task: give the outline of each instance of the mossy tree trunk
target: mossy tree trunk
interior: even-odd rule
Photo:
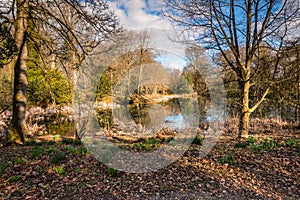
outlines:
[[[12,121],[12,130],[9,137],[10,142],[15,142],[19,140],[23,143],[25,141],[26,123],[26,105],[27,101],[26,96],[27,84],[28,86],[27,79],[27,68],[26,63],[28,54],[27,51],[26,39],[27,35],[28,18],[29,6],[28,7],[29,0],[17,0],[17,16],[15,28],[15,40],[17,48],[17,54],[15,59],[14,70],[13,108]]]

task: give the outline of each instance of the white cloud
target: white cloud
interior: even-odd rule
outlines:
[[[110,9],[113,9],[118,16],[122,25],[127,29],[139,31],[143,30],[148,29],[151,36],[151,46],[161,51],[165,54],[171,54],[177,56],[172,56],[172,59],[164,59],[164,65],[168,66],[172,66],[178,68],[183,68],[186,62],[183,60],[185,48],[182,44],[177,43],[171,40],[170,37],[174,39],[176,35],[173,31],[172,26],[167,19],[162,17],[160,13],[163,3],[161,0],[120,0],[118,1],[113,1],[109,2]]]

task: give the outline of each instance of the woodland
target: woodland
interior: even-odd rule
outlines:
[[[163,6],[160,15],[169,20],[175,30],[180,32],[175,42],[185,45],[186,65],[179,69],[166,67],[160,60],[163,56],[162,52],[152,44],[153,36],[149,30],[133,31],[123,27],[114,11],[102,0],[5,0],[0,3],[0,199],[7,199],[300,199],[300,28],[300,9],[298,1],[280,0],[162,0]],[[133,154],[150,154],[166,147],[183,152],[165,167],[158,167],[159,161],[146,168],[134,171],[139,164],[120,159],[120,163],[128,162],[129,168],[113,166],[121,150]],[[184,151],[177,144],[181,142],[189,144]],[[91,131],[95,138],[89,139]],[[214,109],[222,111],[213,114]],[[100,149],[106,150],[99,154]]]

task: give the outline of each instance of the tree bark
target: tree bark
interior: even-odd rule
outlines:
[[[26,63],[28,54],[27,51],[26,39],[27,35],[28,17],[28,6],[29,0],[17,0],[17,16],[15,30],[15,39],[18,52],[15,59],[14,72],[14,84],[13,103],[12,126],[12,130],[10,133],[10,139],[9,137],[10,142],[15,142],[19,140],[23,143],[25,140],[25,134],[27,126],[26,125],[26,103],[27,105],[26,92],[28,83],[27,80],[27,68]]]
[[[249,108],[249,100],[250,82],[250,72],[248,69],[244,78],[244,80],[239,82],[240,86],[241,93],[241,109],[239,123],[239,130],[238,137],[241,138],[247,138],[248,136],[249,130],[249,126],[250,116],[251,112]]]

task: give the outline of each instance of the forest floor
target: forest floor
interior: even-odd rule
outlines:
[[[191,145],[190,149],[175,162],[167,167],[154,172],[139,174],[126,173],[107,167],[86,151],[85,147],[78,142],[65,139],[59,142],[49,142],[45,143],[29,142],[24,146],[13,146],[0,148],[0,199],[296,199],[300,199],[300,132],[285,131],[281,133],[274,133],[252,134],[248,140],[239,141],[232,135],[222,135],[218,142],[207,156],[203,158],[198,158],[201,141],[196,144]]]

